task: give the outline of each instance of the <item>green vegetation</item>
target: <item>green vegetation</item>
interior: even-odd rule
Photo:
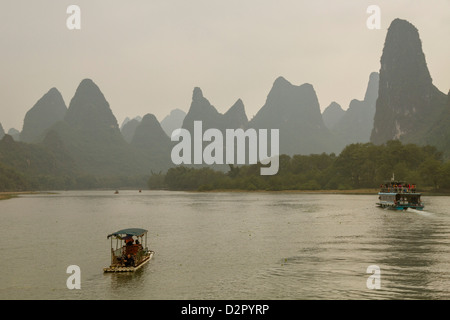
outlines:
[[[215,171],[210,168],[196,168],[178,167],[169,169],[167,173],[153,173],[148,181],[148,188],[153,189],[188,190],[208,191],[213,190],[265,190],[270,191],[293,190],[345,190],[369,188],[375,188],[388,179],[395,173],[395,177],[423,187],[430,187],[434,189],[450,189],[450,162],[444,162],[442,154],[434,147],[428,146],[422,147],[411,144],[404,145],[398,141],[389,141],[385,145],[377,146],[371,143],[361,144],[352,144],[346,147],[339,156],[332,154],[295,155],[291,157],[286,155],[280,155],[280,169],[277,175],[271,176],[260,176],[260,164],[236,167],[230,165],[230,170],[226,172]]]
[[[92,189],[107,188],[111,189],[128,188],[145,188],[148,177],[142,174],[137,174],[133,175],[124,173],[96,174],[87,173],[81,169],[71,158],[64,149],[63,145],[59,142],[56,135],[49,134],[42,144],[32,144],[14,141],[8,134],[0,141],[0,192],[25,191]]]
[[[413,144],[403,144],[398,141],[389,141],[384,145],[378,146],[370,143],[349,145],[338,155],[333,153],[329,154],[296,155],[292,156],[281,155],[279,173],[273,176],[260,176],[260,164],[241,166],[230,166],[228,171],[217,171],[210,167],[172,167],[168,171],[152,172],[151,175],[122,173],[100,174],[92,174],[79,169],[76,164],[62,149],[57,142],[37,144],[15,142],[7,135],[0,143],[0,192],[25,191],[99,189],[103,188],[112,189],[135,188],[143,189],[147,186],[151,189],[186,190],[210,191],[215,190],[275,191],[288,190],[350,190],[376,188],[395,173],[395,177],[418,185],[421,190],[425,188],[442,192],[450,189],[450,161],[444,161],[442,153],[432,146],[421,147]]]
[[[0,163],[0,192],[11,191],[21,191],[28,190],[29,186],[29,182],[27,180],[24,175],[18,172],[14,169],[4,165],[4,164]]]

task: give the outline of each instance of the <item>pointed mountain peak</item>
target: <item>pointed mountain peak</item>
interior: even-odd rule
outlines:
[[[92,79],[86,78],[84,79],[80,82],[79,87],[93,87],[98,88],[98,87],[94,82]]]
[[[320,126],[324,126],[316,93],[312,85],[307,83],[300,85],[301,86],[294,85],[282,77],[278,77],[275,82],[267,97],[265,105],[261,108],[257,114],[252,120],[253,123],[257,123],[263,119],[265,123],[271,117],[275,116],[282,119],[282,121],[292,121],[301,117],[308,119]]]
[[[201,113],[211,113],[215,115],[219,113],[218,112],[214,106],[203,96],[203,92],[202,91],[199,87],[195,87],[193,92],[193,96],[192,101],[187,117],[193,114],[197,118],[200,114]]]
[[[155,115],[149,113],[145,115],[140,123],[136,128],[134,136],[131,142],[132,145],[139,147],[152,149],[157,148],[166,148],[168,145],[169,138],[162,128]]]
[[[82,96],[86,97],[91,98],[95,97],[105,99],[103,94],[98,86],[90,79],[85,79],[80,82],[80,83],[76,91],[74,98],[78,96]]]
[[[281,77],[278,77],[275,81],[273,85],[273,87],[281,87],[292,86],[292,85],[289,81],[284,78],[285,77],[279,76]]]
[[[265,104],[251,120],[247,127],[258,129],[268,128],[269,129],[275,128],[279,130],[279,150],[280,154],[304,154],[328,152],[336,152],[340,147],[337,140],[330,133],[323,120],[320,107],[316,93],[312,85],[307,83],[303,84],[299,86],[292,84],[283,77],[279,77],[275,81],[273,86],[267,97]]]
[[[202,90],[198,87],[195,87],[193,93],[193,101],[196,101],[204,98]]]
[[[380,68],[378,97],[376,101],[376,111],[374,119],[374,125],[371,137],[371,143],[381,144],[394,139],[398,139],[406,142],[427,143],[435,139],[428,139],[424,133],[430,131],[429,126],[437,122],[443,109],[443,100],[445,95],[434,86],[427,64],[417,28],[408,21],[396,18],[391,24],[387,33],[382,55]]]
[[[246,113],[245,112],[245,107],[243,101],[240,99],[238,99],[235,103],[225,114],[232,112]]]
[[[37,101],[35,105],[27,112],[24,119],[23,128],[20,136],[20,140],[26,142],[35,142],[41,140],[43,137],[44,131],[51,127],[55,123],[63,119],[67,111],[67,107],[60,92],[55,88],[53,87]]]
[[[395,18],[391,23],[390,28],[389,26],[389,31],[394,31],[397,29],[408,30],[418,35],[418,30],[413,24],[406,20],[398,18]]]
[[[58,103],[63,104],[65,109],[67,109],[67,106],[66,106],[61,93],[60,92],[57,88],[54,87],[50,89],[40,100],[48,100],[45,102],[49,102],[49,100],[57,101]]]
[[[78,105],[82,105],[87,103],[97,107],[101,106],[109,108],[109,104],[106,99],[102,92],[96,83],[90,79],[83,79],[80,83],[76,90],[74,97],[73,97],[69,106],[69,109],[74,106]]]
[[[400,19],[395,19],[391,24],[388,30],[381,59],[381,74],[384,78],[389,77],[391,82],[399,82],[403,83],[404,79],[408,78],[422,84],[431,84],[432,80],[426,62],[422,47],[422,43],[417,28],[407,21]]]
[[[157,119],[154,114],[147,113],[144,117],[143,117],[141,121],[144,125],[153,124],[159,124],[158,120]]]
[[[293,106],[297,104],[293,100],[301,100],[304,102],[308,101],[307,105],[309,105],[307,108],[318,105],[318,101],[316,93],[313,86],[309,83],[305,83],[299,86],[294,85],[282,77],[278,77],[275,81],[272,88],[269,93],[267,98],[266,105],[272,105],[272,107],[276,107],[278,109],[281,101],[284,102],[280,104],[285,106],[290,105],[289,109],[298,108]],[[290,103],[283,103],[290,99]],[[319,115],[320,117],[320,106],[318,110]],[[308,98],[305,100],[306,96]]]
[[[39,101],[42,100],[44,100],[50,97],[57,97],[55,98],[59,99],[63,100],[62,96],[59,90],[55,87],[52,87],[47,93],[43,95]]]
[[[226,125],[230,128],[244,128],[248,125],[248,120],[247,116],[245,112],[245,107],[242,100],[238,99],[235,103],[224,115],[226,123]]]
[[[65,119],[70,125],[86,129],[90,131],[102,128],[111,128],[115,130],[120,134],[117,120],[113,114],[105,97],[97,85],[90,79],[84,79],[79,85],[70,103]]]
[[[52,87],[48,92],[47,94],[52,95],[57,95],[61,96],[61,94],[57,88],[56,87]]]
[[[345,112],[339,104],[333,101],[323,112],[322,115],[324,123],[328,129],[333,129],[335,126],[342,118],[345,114]]]
[[[243,118],[247,121],[247,117],[245,111],[245,107],[243,101],[240,99],[238,99],[235,103],[224,115],[227,116],[237,116]]]
[[[326,112],[335,111],[339,112],[344,111],[341,106],[341,105],[334,101],[332,102],[331,102],[329,106],[325,109],[323,113],[325,114]]]

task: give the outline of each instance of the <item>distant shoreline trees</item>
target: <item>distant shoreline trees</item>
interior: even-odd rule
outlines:
[[[147,175],[130,175],[122,174],[96,175],[73,170],[72,166],[57,158],[45,153],[38,147],[31,149],[13,145],[0,154],[0,192],[27,191],[110,189],[123,189],[127,188],[161,190],[203,191],[224,190],[263,191],[314,190],[350,190],[376,188],[394,174],[396,178],[418,185],[420,190],[425,188],[442,192],[450,190],[450,163],[435,146],[419,146],[412,144],[403,144],[398,141],[390,141],[383,145],[375,145],[371,143],[350,144],[339,154],[283,155],[279,156],[279,172],[273,176],[260,176],[261,164],[239,166],[233,165],[225,168],[209,167],[193,167],[175,166],[164,172],[152,172]]]
[[[376,188],[395,173],[395,177],[423,187],[430,187],[435,190],[450,189],[450,162],[444,161],[442,152],[431,146],[419,146],[412,144],[403,144],[398,141],[390,141],[383,145],[375,145],[371,143],[360,143],[348,145],[339,155],[329,154],[296,155],[292,156],[280,155],[280,169],[277,175],[271,176],[260,176],[259,171],[261,164],[242,166],[235,166],[231,165],[228,172],[215,171],[209,167],[196,168],[190,167],[177,167],[169,169],[166,173],[152,173],[148,181],[149,189],[181,190],[188,191],[235,190],[253,191],[260,190],[272,191],[293,190],[346,190],[370,188]]]

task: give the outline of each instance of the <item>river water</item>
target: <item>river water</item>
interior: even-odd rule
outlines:
[[[426,206],[424,212],[414,211],[398,212],[380,209],[375,206],[377,195],[349,195],[286,193],[200,193],[153,191],[122,191],[116,195],[111,191],[71,191],[52,194],[24,195],[14,199],[0,201],[0,232],[1,236],[0,257],[0,299],[148,299],[152,300],[195,299],[247,300],[346,299],[450,299],[450,197],[423,197]],[[104,274],[102,269],[110,263],[110,243],[106,235],[118,230],[133,227],[149,229],[149,248],[156,252],[152,260],[135,274]],[[67,267],[75,264],[81,269],[81,289],[69,290],[66,284],[68,278]],[[375,281],[371,278],[370,283],[379,283],[379,289],[369,289],[367,283],[372,274],[367,272],[368,266],[378,266],[380,273]]]

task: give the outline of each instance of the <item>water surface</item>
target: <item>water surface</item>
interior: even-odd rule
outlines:
[[[73,191],[54,194],[26,195],[10,200],[0,201],[0,230],[2,239],[0,249],[0,299],[280,299],[450,299],[450,197],[424,197],[425,211],[394,212],[375,207],[377,196],[270,193],[197,193],[154,191],[122,191],[117,196],[111,191]],[[149,247],[157,253],[144,268],[133,274],[104,274],[102,269],[110,263],[110,241],[105,237],[110,233],[130,226],[149,229]],[[71,265],[78,265],[81,270],[81,290],[69,290],[66,285],[67,269]],[[381,271],[381,289],[369,290],[366,283],[370,275],[366,271],[370,265],[378,265]]]

